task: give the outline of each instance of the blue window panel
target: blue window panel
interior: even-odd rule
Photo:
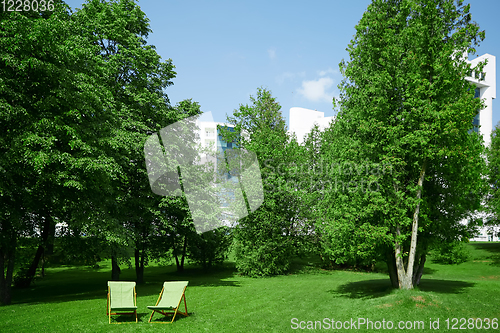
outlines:
[[[471,128],[468,132],[469,134],[473,132],[479,133],[480,119],[480,110],[478,110],[477,113],[472,122],[472,130]],[[474,98],[479,98],[480,96],[480,88],[475,88],[475,91]]]

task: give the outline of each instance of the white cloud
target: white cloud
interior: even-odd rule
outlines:
[[[333,85],[334,81],[331,77],[323,77],[316,80],[302,81],[302,87],[296,90],[307,99],[313,102],[326,101],[331,102],[333,97],[333,93],[326,91]]]
[[[335,70],[329,67],[327,70],[319,71],[318,70],[318,75],[321,76],[326,76],[324,75],[330,74],[334,75],[339,73],[338,70]]]
[[[276,57],[276,50],[275,48],[271,48],[267,50],[268,54],[270,59],[275,59]]]

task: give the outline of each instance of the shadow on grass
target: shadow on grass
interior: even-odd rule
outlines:
[[[112,277],[109,269],[95,269],[84,267],[72,267],[63,269],[57,268],[52,271],[48,269],[45,277],[37,279],[29,288],[13,288],[13,304],[26,303],[40,303],[61,302],[81,300],[102,299],[106,302],[107,294],[107,282]],[[227,280],[234,276],[235,272],[234,265],[227,264],[221,267],[215,267],[208,272],[200,268],[188,266],[181,272],[177,272],[173,266],[161,267],[146,267],[144,273],[145,283],[136,285],[137,297],[159,295],[164,281],[175,281],[184,280],[189,281],[189,286],[203,286],[218,287],[239,286],[239,281]],[[122,269],[120,281],[135,281],[135,269]]]
[[[289,275],[300,274],[320,274],[325,272],[326,270],[321,269],[323,265],[319,257],[315,255],[308,255],[310,256],[298,257],[294,258],[291,263],[288,273]]]
[[[428,279],[422,279],[420,285],[418,286],[419,290],[423,291],[440,293],[451,294],[458,294],[466,292],[466,288],[470,288],[474,287],[475,283],[468,282],[462,281],[446,280]]]
[[[151,323],[161,323],[163,324],[170,323],[172,320],[173,315],[170,314],[166,316],[158,313],[155,313],[152,319]],[[174,320],[174,323],[180,320],[183,320],[188,317],[184,316],[183,314],[177,313],[177,314]],[[192,313],[188,312],[189,317],[195,316],[195,313]],[[145,321],[148,322],[151,314],[148,314],[148,315]],[[181,310],[184,311],[183,307]]]
[[[111,315],[111,324],[135,324],[135,315],[131,314],[122,315],[124,314],[120,315]],[[148,319],[146,313],[137,313],[138,324],[139,323],[144,320],[141,319],[145,317],[146,317],[146,323]]]
[[[470,246],[477,250],[482,250],[491,253],[491,255],[484,258],[492,261],[491,262],[490,264],[496,266],[500,266],[500,242],[481,242],[479,243],[469,243]]]
[[[329,292],[336,295],[341,297],[345,297],[355,299],[366,299],[382,297],[390,294],[393,289],[389,279],[383,279],[367,280],[352,282],[339,286],[336,290],[330,290]]]
[[[338,296],[356,299],[368,299],[382,297],[391,293],[394,289],[391,284],[389,279],[377,279],[375,280],[367,280],[352,282],[340,286],[335,290],[330,290],[329,292]],[[465,292],[466,288],[470,288],[474,287],[475,283],[460,281],[447,280],[423,279],[418,287],[419,291],[452,294],[459,294]]]
[[[469,243],[469,245],[477,249],[485,250],[491,252],[495,253],[500,255],[500,242],[479,242],[477,243]]]

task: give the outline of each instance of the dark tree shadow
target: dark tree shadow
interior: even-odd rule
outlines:
[[[165,316],[161,314],[155,313],[155,314],[152,319],[151,323],[170,323],[172,320],[173,315],[169,315]],[[177,313],[176,318],[175,316],[174,322],[176,322],[180,320],[184,320],[186,318],[195,316],[195,313],[192,313],[188,312],[189,317],[187,317],[182,314]],[[145,320],[147,323],[149,320],[149,318],[151,314],[149,314]]]
[[[340,286],[335,290],[330,290],[329,292],[340,297],[345,297],[355,299],[369,299],[382,297],[391,293],[394,289],[391,284],[389,279],[379,279],[375,280],[367,280],[352,282]],[[465,292],[466,288],[474,287],[475,283],[462,281],[429,279],[422,279],[419,286],[417,288],[422,291],[451,294],[459,294]]]
[[[491,261],[490,265],[499,266],[500,266],[500,242],[489,242],[487,243],[470,243],[471,246],[478,250],[483,250],[488,252],[492,254],[484,259],[491,260]]]
[[[382,297],[390,294],[393,289],[391,284],[389,278],[385,279],[367,280],[352,282],[340,286],[335,290],[328,291],[333,294],[341,297],[345,297],[355,299],[368,299]]]
[[[13,288],[13,298],[14,304],[25,303],[39,303],[62,302],[79,300],[102,299],[106,305],[107,291],[107,283],[111,277],[111,272],[107,269],[91,269],[84,267],[75,267],[55,272],[47,271],[47,276],[39,279],[28,288]],[[197,267],[187,266],[183,272],[177,272],[175,267],[145,267],[145,277],[146,283],[136,285],[137,297],[148,296],[157,296],[160,292],[165,281],[189,281],[188,290],[190,286],[214,286],[235,287],[239,286],[239,282],[231,279],[236,273],[235,265],[226,265],[219,267],[214,267],[210,272]],[[135,269],[122,269],[120,281],[135,281]],[[106,306],[103,305],[103,312]]]
[[[496,254],[500,254],[500,242],[483,242],[479,243],[469,243],[469,245],[477,249],[485,250]]]
[[[449,280],[427,279],[422,279],[420,285],[418,286],[419,290],[423,291],[427,291],[439,293],[456,294],[464,293],[467,287],[468,288],[474,287],[475,283],[470,282]]]

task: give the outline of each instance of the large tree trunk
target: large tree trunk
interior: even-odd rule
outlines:
[[[11,287],[13,278],[13,274],[15,261],[15,255],[17,243],[17,236],[11,228],[6,227],[7,223],[5,221],[5,224],[1,226],[4,227],[2,231],[3,234],[1,238],[3,244],[0,247],[0,304],[7,305],[11,304]]]
[[[181,262],[181,270],[185,269],[184,268],[184,263],[186,255],[187,243],[187,236],[184,236],[184,240],[182,253]]]
[[[415,272],[413,278],[413,285],[415,286],[420,284],[420,281],[423,274],[424,267],[426,260],[426,255],[424,252],[420,257],[419,263],[415,270]]]
[[[393,253],[390,253],[393,251],[389,251],[388,253],[387,251],[387,255],[386,264],[387,262],[388,271],[391,283],[393,288],[397,288],[399,287],[397,271],[395,257]]]
[[[409,288],[405,288],[406,284],[406,271],[404,265],[403,254],[402,245],[398,239],[397,238],[395,245],[395,258],[396,266],[398,281],[398,287],[401,289],[407,289]],[[398,224],[396,227],[396,237],[398,238],[401,236],[400,227]]]
[[[38,247],[32,262],[25,275],[22,280],[20,280],[16,283],[16,287],[23,288],[28,288],[30,285],[36,273],[40,260],[43,255],[44,251],[44,247],[41,243]]]
[[[173,236],[172,246],[173,252],[172,252],[175,259],[177,270],[178,272],[182,270],[180,268],[180,264],[176,249],[175,242],[176,242],[175,237],[177,236],[173,235],[172,238]]]
[[[140,284],[144,283],[144,254],[144,249],[142,250],[142,254],[140,250],[136,248],[134,254],[135,260],[136,280],[137,283]]]
[[[414,284],[413,283],[414,278],[413,273],[418,233],[418,222],[420,203],[422,189],[427,163],[425,160],[422,166],[418,183],[417,198],[418,202],[413,214],[412,229],[409,254],[407,264],[407,268],[405,271],[402,254],[402,245],[397,239],[395,246],[396,267],[398,272],[399,286],[400,289],[413,289]],[[400,237],[400,226],[396,225],[396,236]]]
[[[173,253],[176,263],[177,270],[178,272],[182,272],[184,268],[184,263],[186,254],[187,244],[187,236],[184,236],[182,251],[180,254],[180,261],[179,258],[179,254],[175,245],[175,239],[174,237],[173,244]]]
[[[44,221],[42,225],[41,242],[36,252],[32,262],[29,268],[24,277],[17,285],[18,287],[25,288],[29,287],[35,275],[41,259],[43,255],[44,256],[53,252],[53,244],[55,236],[55,225],[52,218],[49,213],[48,213],[43,216]]]
[[[112,267],[112,275],[111,280],[114,281],[119,281],[119,277],[121,272],[116,256],[112,255],[111,257]]]

